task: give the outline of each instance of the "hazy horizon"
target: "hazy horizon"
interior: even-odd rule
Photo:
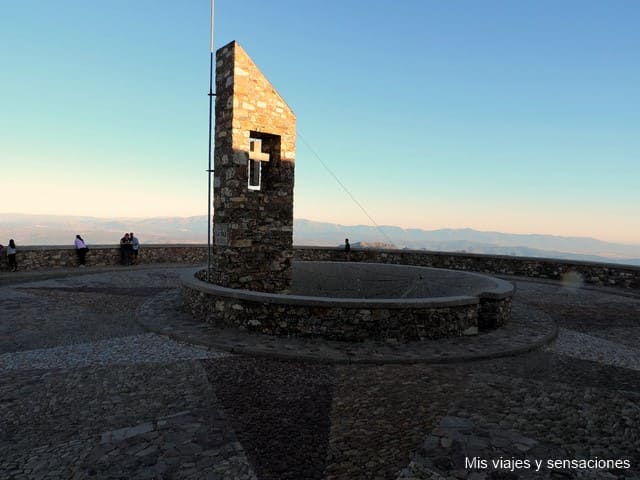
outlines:
[[[640,266],[640,245],[608,242],[591,237],[570,237],[535,234],[519,234],[491,231],[480,231],[469,228],[428,230],[422,229],[406,229],[391,225],[375,227],[366,225],[346,225],[295,218],[293,228],[293,243],[297,246],[326,246],[335,247],[343,244],[344,238],[349,238],[354,248],[359,244],[367,248],[391,248],[531,257],[611,263]],[[0,214],[0,243],[6,243],[9,238],[14,238],[20,247],[35,246],[72,246],[76,234],[81,234],[88,245],[116,245],[124,232],[134,231],[142,245],[161,244],[207,244],[207,215],[184,217],[127,218],[9,214]]]
[[[334,222],[329,222],[305,218],[294,217],[295,222],[302,221],[348,228],[364,227],[373,229],[380,228],[397,228],[405,230],[417,230],[429,232],[452,230],[460,231],[463,230],[472,230],[477,232],[490,234],[495,233],[519,236],[543,236],[563,238],[589,239],[633,247],[640,247],[640,242],[620,242],[613,240],[589,236],[577,236],[550,234],[538,232],[525,232],[525,233],[509,231],[489,230],[480,230],[469,227],[446,227],[429,229],[415,226],[407,226],[388,224],[375,226],[364,223],[343,224]],[[206,234],[206,214],[182,216],[161,215],[146,217],[141,216],[137,217],[117,217],[90,215],[75,215],[32,213],[4,212],[0,212],[0,228],[3,228],[3,218],[10,216],[41,217],[58,217],[66,219],[73,218],[82,218],[109,221],[132,221],[136,222],[143,221],[164,220],[162,219],[176,220],[201,219],[203,224],[203,230]],[[380,241],[388,240],[381,235]],[[0,244],[5,240],[0,239]]]

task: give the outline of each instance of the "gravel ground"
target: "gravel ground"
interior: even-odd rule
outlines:
[[[199,359],[224,356],[229,355],[222,352],[212,352],[204,348],[185,345],[181,345],[177,342],[152,333],[116,338],[94,342],[41,349],[29,350],[21,352],[0,354],[0,371],[7,370],[73,368],[82,368],[94,366],[113,365],[131,365],[143,363],[171,363],[182,360]]]
[[[9,285],[0,289],[0,479],[82,479],[86,478],[179,479],[516,479],[521,478],[640,479],[640,298],[589,289],[566,288],[549,282],[518,282],[515,302],[521,307],[544,311],[561,327],[557,340],[543,349],[511,357],[444,365],[324,365],[294,360],[280,361],[246,355],[232,355],[177,342],[146,331],[136,320],[140,307],[151,299],[174,296],[179,269],[156,269],[107,272]],[[629,468],[515,470],[465,466],[465,458],[494,459],[501,457],[508,460],[592,459],[629,461]],[[169,309],[162,326],[172,318]]]
[[[333,388],[335,382],[333,366],[309,365],[244,357],[230,357],[225,359],[206,362],[208,374],[238,436],[254,466],[259,479],[322,479],[326,457]]]

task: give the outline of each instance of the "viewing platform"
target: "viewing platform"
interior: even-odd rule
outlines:
[[[12,478],[141,478],[150,474],[174,478],[217,478],[271,479],[293,474],[296,478],[373,478],[377,475],[400,480],[446,474],[441,467],[443,459],[455,466],[466,455],[550,458],[625,458],[632,463],[618,478],[637,478],[640,464],[637,401],[640,397],[639,294],[632,289],[571,285],[548,279],[509,277],[516,287],[512,321],[502,328],[475,336],[403,344],[383,342],[352,343],[275,337],[219,328],[196,320],[182,310],[178,286],[180,275],[198,266],[180,263],[91,266],[0,273],[0,427],[0,471]],[[588,409],[590,421],[586,424],[577,407]],[[574,471],[565,471],[565,478],[577,478]],[[548,471],[538,478],[551,478]]]

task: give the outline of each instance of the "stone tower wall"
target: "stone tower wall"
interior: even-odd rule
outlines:
[[[218,50],[216,57],[216,114],[214,169],[214,240],[216,251],[212,267],[211,281],[225,287],[249,289],[268,292],[285,292],[290,288],[292,248],[295,141],[295,115],[246,53],[235,41]],[[261,163],[261,184],[259,190],[252,190],[248,187],[250,138],[256,138],[262,141],[262,153],[268,155],[269,161]]]

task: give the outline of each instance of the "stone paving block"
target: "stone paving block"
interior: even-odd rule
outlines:
[[[238,355],[203,360],[169,359],[164,363],[90,366],[47,369],[10,369],[0,370],[0,476],[59,479],[180,478],[179,471],[191,471],[188,478],[279,479],[291,475],[301,478],[368,480],[383,478],[452,480],[465,472],[454,463],[461,453],[488,458],[500,452],[522,458],[590,458],[629,458],[631,470],[548,472],[552,477],[591,480],[632,480],[640,478],[640,374],[630,363],[637,353],[640,303],[639,299],[582,289],[569,292],[551,284],[519,282],[515,300],[525,312],[529,305],[543,312],[563,329],[579,333],[575,338],[588,341],[591,358],[581,358],[558,341],[557,347],[508,357],[448,365],[319,365],[319,371],[302,356],[282,362]],[[168,287],[167,269],[156,280],[151,269],[144,272],[91,275],[50,281],[46,288],[21,290],[8,285],[0,295],[0,355],[80,343],[90,345],[131,336],[130,321],[154,293],[152,285]],[[273,455],[259,449],[261,442],[293,448],[295,455],[284,455],[277,465],[255,472],[256,462],[267,463]],[[314,425],[328,425],[325,436],[292,438],[287,432],[301,429],[300,417]],[[157,322],[178,331],[187,327],[175,309]],[[489,471],[468,472],[467,480],[496,479]],[[152,430],[129,437],[125,431],[149,423]],[[128,300],[121,286],[145,286]],[[120,441],[101,443],[104,434],[120,431]],[[182,455],[179,445],[196,444],[202,449]],[[196,340],[210,334],[201,326],[192,333]],[[253,415],[254,426],[243,426],[245,411]],[[75,292],[85,279],[91,284],[92,291]],[[433,452],[431,467],[420,463],[428,451]],[[324,345],[309,345],[308,351],[327,351]],[[400,348],[394,345],[371,351],[375,354]],[[4,304],[15,294],[21,301]],[[328,406],[313,407],[328,397]],[[116,287],[112,295],[103,292],[112,285]],[[500,472],[502,478],[515,478],[508,472]],[[251,442],[236,440],[253,434]],[[264,351],[276,345],[266,340]],[[296,342],[285,343],[295,352]],[[91,305],[100,302],[99,312]],[[525,480],[527,471],[517,475]]]
[[[113,443],[122,441],[132,437],[146,433],[151,431],[155,428],[152,423],[146,423],[131,427],[127,427],[103,433],[101,437],[101,443]]]

